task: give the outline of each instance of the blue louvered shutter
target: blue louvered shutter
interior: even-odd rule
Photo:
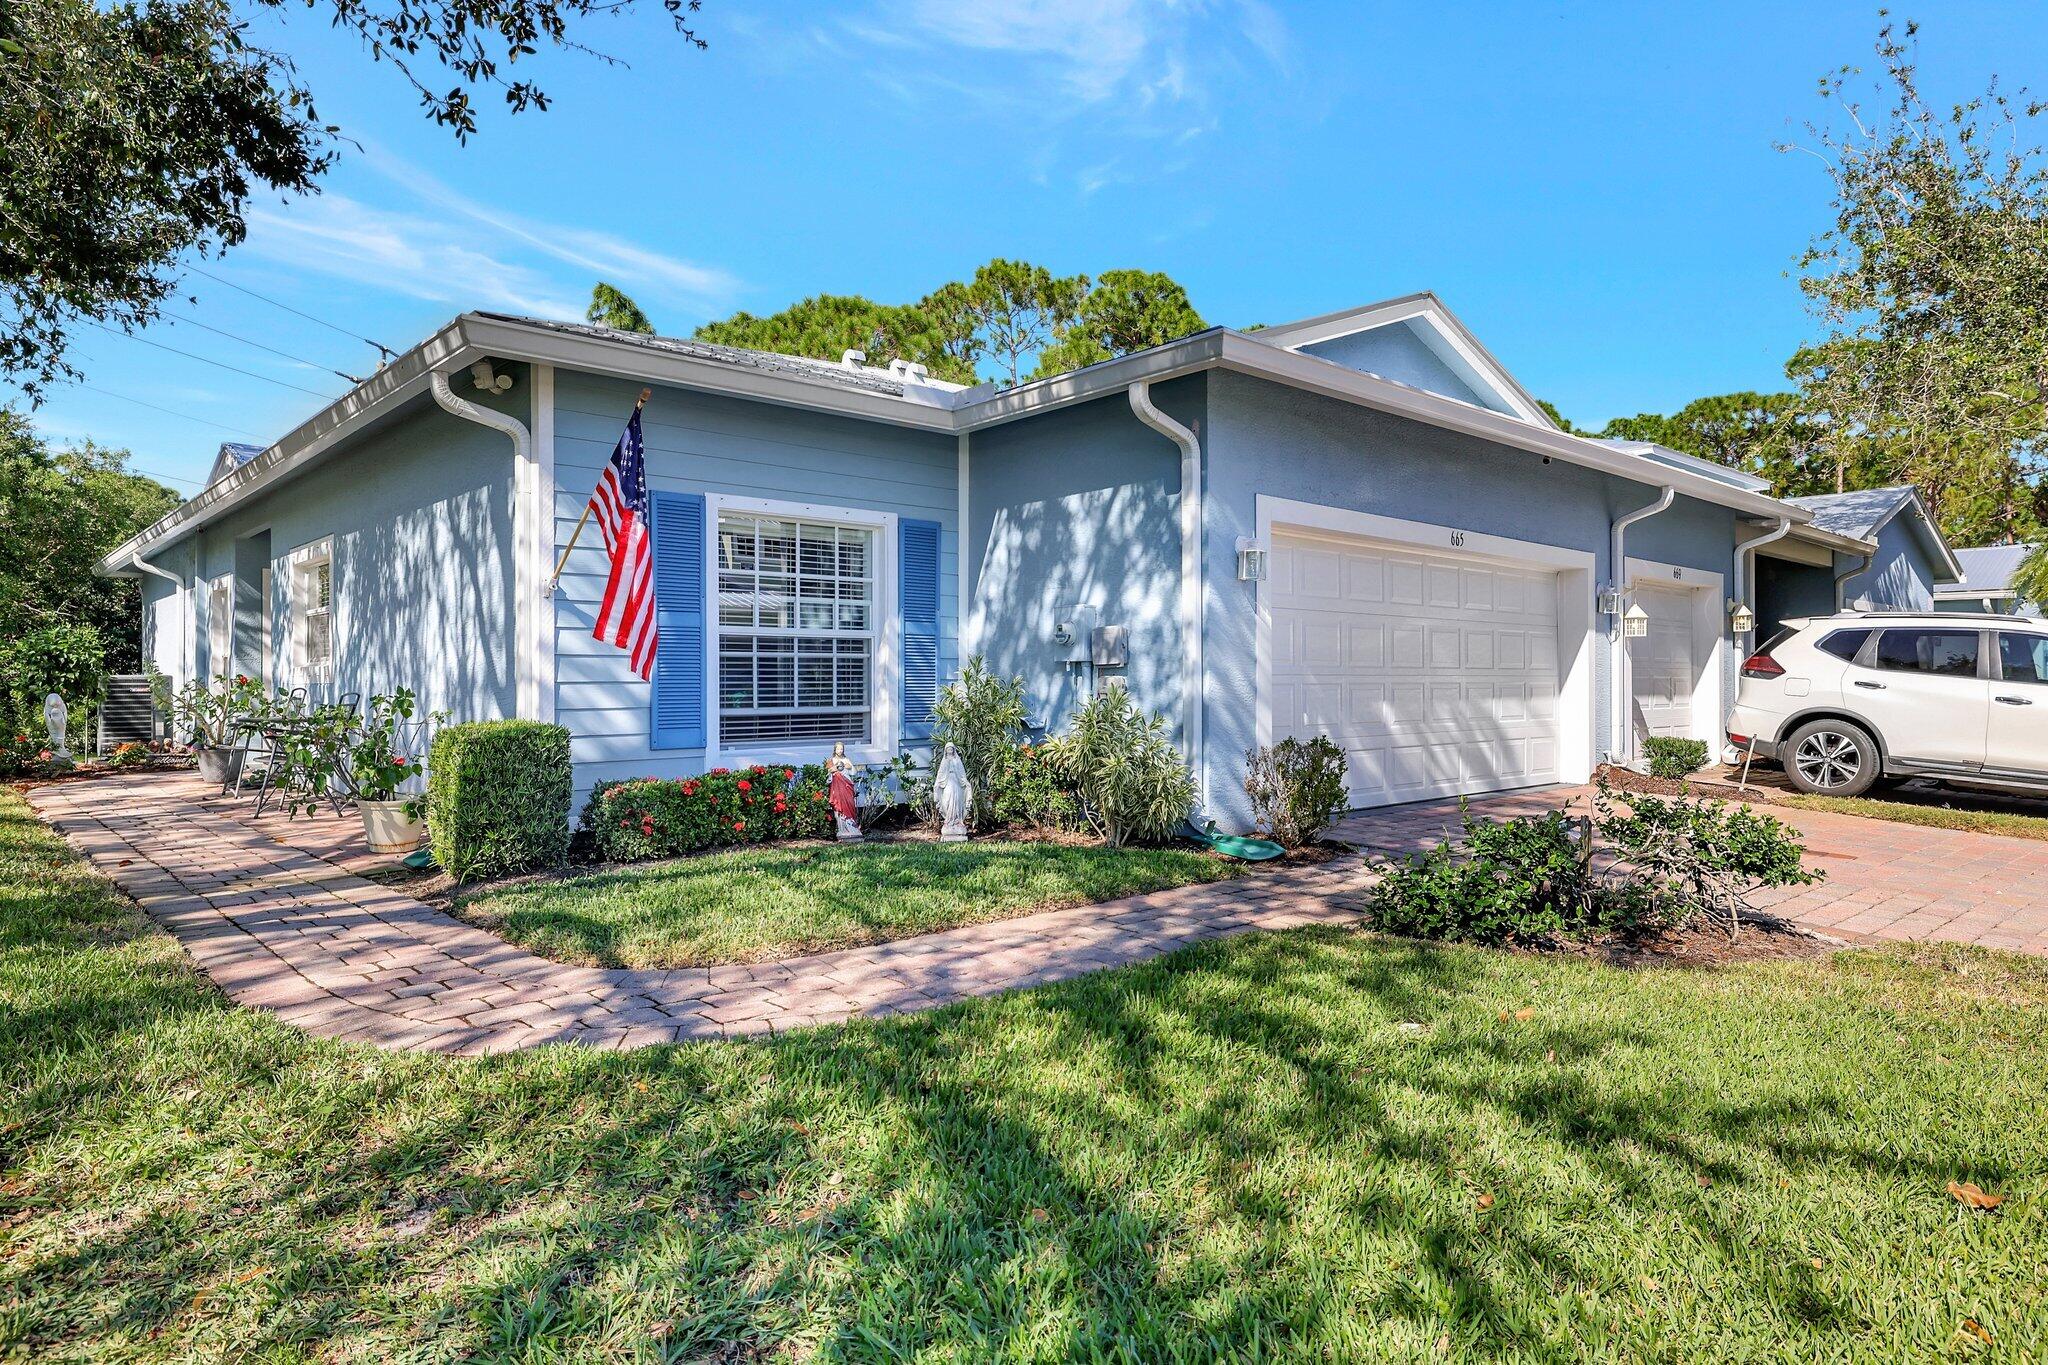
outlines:
[[[655,586],[659,640],[653,678],[650,721],[651,747],[658,749],[701,748],[706,744],[705,591],[706,504],[702,495],[656,492],[651,494]]]
[[[940,604],[940,526],[935,521],[904,519],[899,522],[899,600],[901,617],[903,738],[907,740],[930,739],[933,729],[932,714],[939,688]]]

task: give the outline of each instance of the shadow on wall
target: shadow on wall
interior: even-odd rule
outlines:
[[[485,484],[351,534],[337,535],[334,557],[335,665],[331,679],[310,688],[314,701],[331,701],[350,691],[369,696],[411,686],[422,711],[448,709],[456,721],[504,718],[514,714],[516,671],[511,624],[513,587],[509,508],[501,505],[502,489]]]
[[[1000,508],[995,512],[980,576],[981,582],[1001,585],[1002,609],[984,609],[978,648],[990,667],[1001,675],[1024,677],[1030,706],[1055,732],[1087,695],[1089,669],[1063,663],[1066,647],[1054,643],[1053,628],[1079,603],[1097,608],[1099,625],[1125,625],[1129,631],[1127,685],[1142,708],[1166,714],[1177,727],[1180,690],[1177,622],[1178,543],[1157,544],[1158,527],[1173,524],[1173,495],[1127,484]]]

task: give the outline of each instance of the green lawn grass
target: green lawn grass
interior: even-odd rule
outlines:
[[[1796,793],[1778,797],[1780,803],[1799,808],[1892,821],[1914,825],[2041,840],[2048,839],[2048,818],[2022,813],[1859,797],[1848,798]]]
[[[986,841],[958,844],[905,840],[848,845],[818,844],[751,847],[473,893],[458,902],[458,914],[552,959],[583,964],[634,967],[671,967],[758,961],[881,941],[1239,875],[1243,865],[1190,848],[1110,848],[1042,842]]]
[[[386,1055],[319,1041],[222,1002],[163,937],[0,793],[0,1360],[1035,1360],[2037,1360],[2048,1346],[2048,964],[1973,951],[1885,950],[1711,972],[1642,970],[1312,930],[1204,945],[1143,966],[909,1018],[743,1043],[596,1054],[567,1049],[476,1061]],[[2006,1197],[1998,1212],[1972,1213],[1943,1192],[1957,1178]]]

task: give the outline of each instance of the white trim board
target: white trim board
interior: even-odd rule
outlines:
[[[1440,524],[1392,518],[1260,494],[1255,497],[1256,536],[1270,548],[1275,530],[1325,531],[1393,545],[1555,573],[1557,586],[1559,781],[1569,783],[1588,781],[1596,763],[1595,672],[1598,643],[1593,605],[1593,578],[1596,560],[1594,552],[1503,537]],[[1273,743],[1272,692],[1272,614],[1270,594],[1258,584],[1255,638],[1255,742],[1262,747]]]
[[[1705,740],[1713,753],[1721,748],[1726,706],[1724,687],[1729,641],[1724,629],[1725,576],[1717,572],[1629,556],[1624,560],[1630,593],[1640,580],[1645,586],[1688,590],[1693,600],[1693,655],[1698,670],[1692,702],[1692,737]],[[1634,728],[1632,678],[1629,674],[1628,652],[1624,641],[1621,675],[1615,689],[1617,703],[1623,707],[1633,745]]]

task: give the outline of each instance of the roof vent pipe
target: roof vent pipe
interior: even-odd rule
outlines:
[[[1609,555],[1609,587],[1614,608],[1609,621],[1609,666],[1611,730],[1610,759],[1626,764],[1633,755],[1632,696],[1629,680],[1629,661],[1622,617],[1626,610],[1628,577],[1625,547],[1626,530],[1630,525],[1668,510],[1675,498],[1675,487],[1667,485],[1660,488],[1657,500],[1611,521]]]
[[[850,369],[860,368],[866,362],[866,354],[864,350],[849,348],[842,351],[841,366]]]
[[[1141,423],[1174,441],[1181,452],[1181,489],[1180,508],[1181,552],[1179,604],[1182,645],[1182,734],[1196,781],[1198,804],[1206,811],[1208,800],[1208,780],[1204,743],[1204,668],[1201,576],[1203,568],[1202,534],[1204,525],[1201,448],[1195,432],[1164,414],[1150,399],[1150,380],[1137,380],[1128,389],[1130,405]]]

